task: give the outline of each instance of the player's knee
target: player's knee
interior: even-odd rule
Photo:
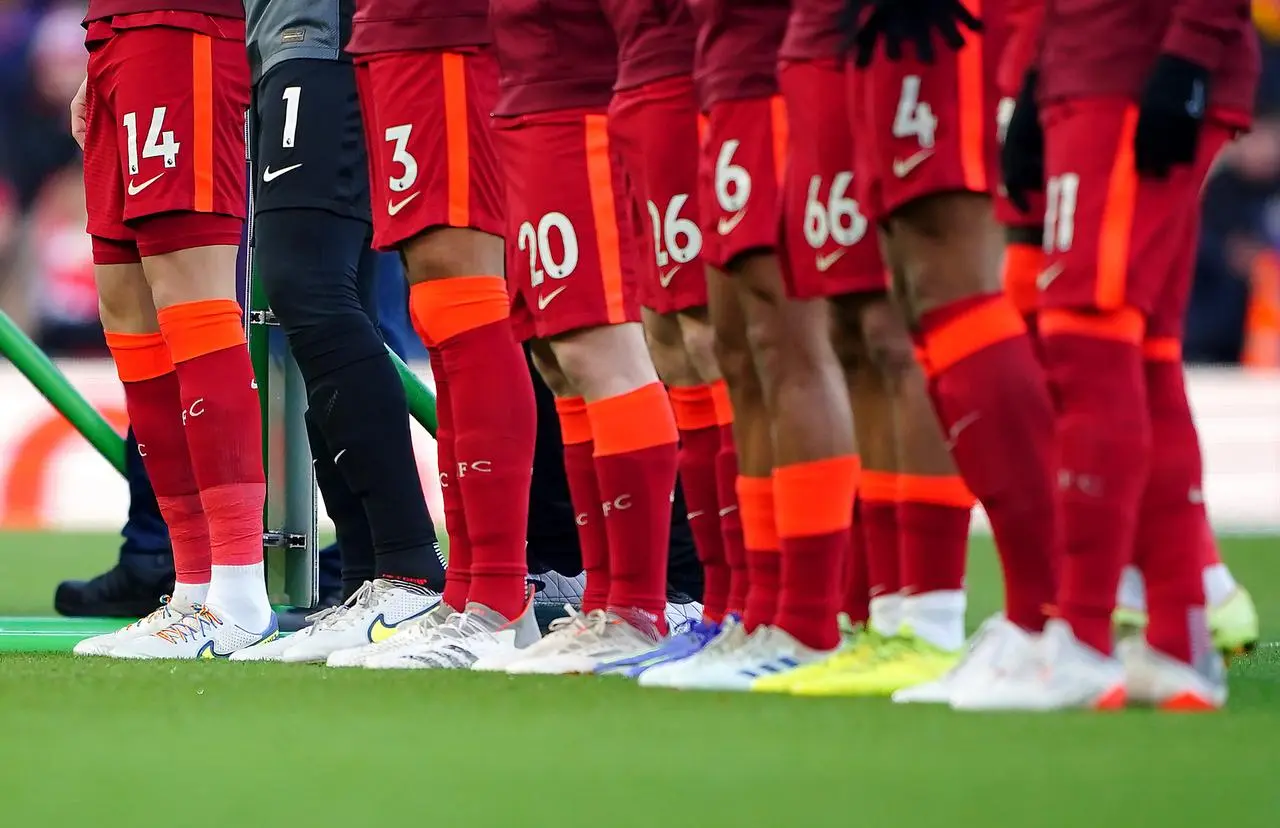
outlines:
[[[578,393],[562,370],[549,342],[545,340],[535,339],[530,342],[530,349],[533,366],[547,387],[556,398],[575,397]]]
[[[237,272],[236,266],[243,221],[235,216],[189,212],[171,212],[147,217],[133,223],[138,247],[157,308],[210,299],[236,298]]]
[[[722,378],[716,355],[716,335],[707,318],[705,308],[695,313],[681,313],[679,317],[681,334],[685,353],[692,369],[702,383],[710,383]]]
[[[688,386],[698,384],[698,377],[686,351],[678,320],[674,315],[666,316],[645,312],[644,329],[647,348],[659,377],[667,385]]]
[[[635,322],[575,330],[552,338],[552,346],[557,362],[570,383],[581,395],[590,399],[600,399],[623,394],[657,381],[658,375],[647,349],[642,326]]]
[[[889,387],[898,388],[919,372],[920,368],[916,359],[914,345],[904,323],[895,309],[886,302],[865,314],[862,326],[862,345],[865,350],[866,358]]]
[[[151,293],[140,263],[95,264],[95,280],[98,290],[100,318],[105,330],[117,333],[149,333],[159,330]]]
[[[975,193],[946,193],[919,199],[899,209],[890,219],[892,258],[898,265],[898,274],[905,283],[905,297],[914,316],[971,296],[999,291],[1003,247],[1001,229],[995,221],[989,196]]]
[[[479,230],[455,227],[435,227],[427,230],[400,246],[409,281],[413,283],[459,276],[490,275],[505,273],[504,243],[502,239]]]

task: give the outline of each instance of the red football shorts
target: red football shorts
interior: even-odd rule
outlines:
[[[779,78],[788,120],[789,147],[783,185],[780,236],[784,274],[790,297],[803,299],[887,290],[886,270],[881,260],[876,229],[863,214],[853,192],[853,141],[847,113],[848,102],[844,70],[834,61],[790,61],[781,66]]]
[[[691,77],[673,77],[615,94],[609,110],[610,137],[625,170],[632,194],[632,220],[637,236],[637,287],[642,305],[658,313],[670,313],[707,305],[706,274],[701,256],[703,236],[698,220],[699,113]]]
[[[429,228],[439,226],[470,227],[501,237],[504,228],[502,176],[490,128],[490,114],[496,101],[498,68],[491,52],[477,49],[462,51],[425,50],[360,56],[356,65],[357,81],[368,149],[375,248],[388,251]]]
[[[1206,124],[1195,165],[1176,167],[1167,181],[1139,177],[1134,169],[1133,144],[1138,109],[1123,99],[1073,100],[1048,107],[1043,112],[1046,142],[1046,211],[1044,236],[1047,261],[1039,280],[1041,308],[1067,308],[1112,311],[1131,306],[1147,317],[1146,338],[1180,337],[1191,284],[1198,234],[1200,193],[1213,160],[1231,136],[1226,126]]]
[[[770,98],[750,98],[722,101],[712,105],[708,114],[708,127],[699,170],[704,258],[712,266],[723,269],[739,255],[752,250],[773,251],[778,245],[779,196],[787,149],[787,115],[783,98],[778,96]]]
[[[896,63],[880,56],[865,70],[848,72],[854,134],[858,136],[856,171],[859,200],[870,220],[882,221],[899,208],[919,198],[940,193],[963,191],[991,193],[999,182],[997,127],[998,96],[994,84],[994,62],[987,57],[998,53],[990,38],[969,34],[970,45],[956,52],[941,49],[934,64],[926,66],[909,56]]]
[[[506,241],[509,285],[513,295],[512,319],[520,338],[544,338],[580,329],[639,321],[640,311],[630,256],[624,254],[625,241],[620,225],[629,207],[621,166],[610,144],[606,114],[602,111],[575,109],[493,119],[496,145],[506,177]]]
[[[91,23],[87,38],[87,128],[84,163],[88,233],[115,242],[114,248],[137,245],[144,256],[208,244],[238,244],[246,203],[245,115],[249,104],[250,84],[242,21],[182,12],[160,12],[114,17],[112,23]],[[163,213],[196,213],[171,226],[170,238],[139,238],[137,221]]]

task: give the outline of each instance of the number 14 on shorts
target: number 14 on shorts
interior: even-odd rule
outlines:
[[[175,139],[174,132],[163,127],[168,107],[161,106],[153,109],[145,140],[139,155],[138,136],[138,112],[125,113],[122,117],[122,124],[127,134],[126,151],[130,175],[138,175],[140,158],[145,158],[162,157],[165,169],[175,168],[180,145]]]

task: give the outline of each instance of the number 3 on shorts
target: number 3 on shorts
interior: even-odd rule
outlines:
[[[934,146],[937,121],[929,104],[920,100],[921,78],[917,75],[904,76],[891,134],[896,138],[916,137],[920,148],[929,149]]]

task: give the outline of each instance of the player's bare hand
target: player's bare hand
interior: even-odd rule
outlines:
[[[71,134],[83,151],[84,148],[87,129],[87,106],[86,102],[87,90],[87,77],[79,87],[70,104],[70,120]]]
[[[966,6],[963,0],[846,0],[842,17],[843,29],[848,35],[848,44],[858,68],[866,68],[872,61],[878,44],[883,44],[885,58],[895,62],[903,60],[905,43],[911,42],[917,59],[927,65],[935,61],[935,37],[940,38],[944,46],[953,51],[963,48],[966,42],[962,28],[979,33],[983,28],[982,22]]]

